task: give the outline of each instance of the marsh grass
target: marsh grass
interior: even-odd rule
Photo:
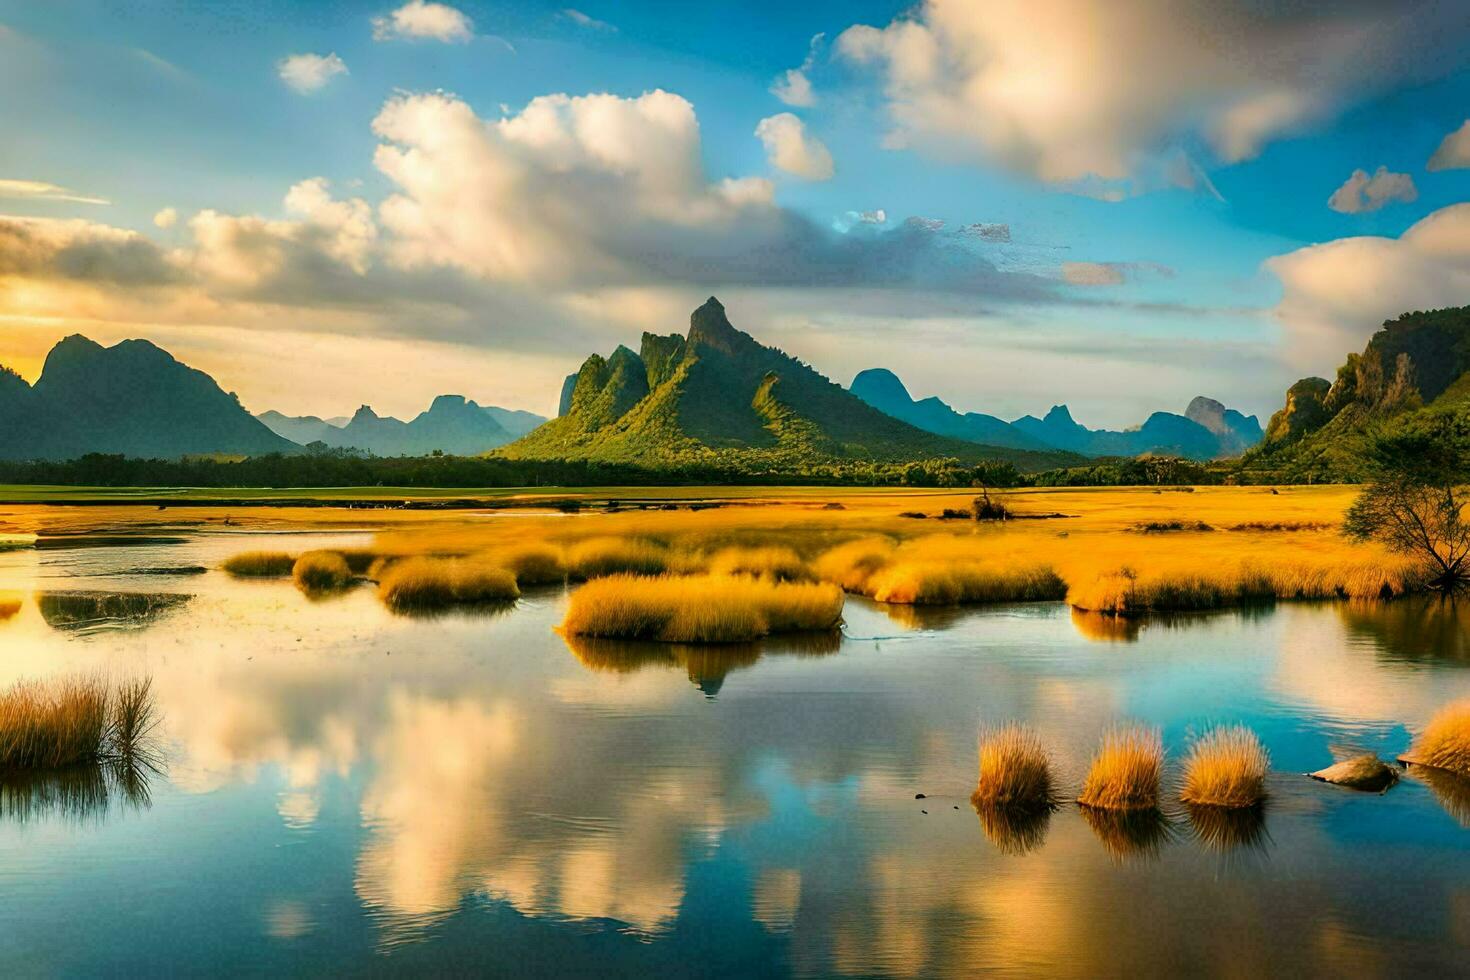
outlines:
[[[1014,723],[995,728],[982,729],[978,743],[979,769],[977,785],[970,802],[978,809],[994,807],[1028,809],[1047,808],[1053,804],[1053,777],[1051,763],[1040,737],[1028,727]]]
[[[1447,705],[1434,715],[1422,733],[1414,742],[1410,750],[1401,757],[1401,761],[1437,768],[1470,778],[1470,697]]]
[[[1094,755],[1078,801],[1083,807],[1111,810],[1152,810],[1157,808],[1164,763],[1164,753],[1160,729],[1151,727],[1132,726],[1112,730],[1105,734],[1098,752]]]
[[[20,597],[11,595],[0,594],[0,622],[8,620],[16,616],[21,610],[23,605],[23,601]]]
[[[354,576],[349,564],[342,554],[332,551],[320,550],[305,553],[295,561],[292,571],[293,581],[300,590],[307,593],[318,594],[341,590],[352,583]]]
[[[283,552],[263,551],[251,551],[232,556],[223,563],[223,570],[229,575],[239,578],[278,578],[291,576],[296,560],[292,555]]]
[[[1269,754],[1254,733],[1244,726],[1216,726],[1206,731],[1192,742],[1185,762],[1181,798],[1186,804],[1231,809],[1254,807],[1266,798],[1265,780],[1270,766]]]
[[[362,548],[347,548],[343,549],[334,549],[334,553],[341,557],[353,576],[365,576],[380,557],[379,553],[372,549]]]
[[[888,603],[930,605],[1043,601],[1058,601],[1066,595],[1067,585],[1051,568],[1039,565],[1015,567],[989,567],[988,563],[955,561],[914,561],[891,564],[874,573],[868,581],[868,593],[875,601]]]
[[[567,568],[559,548],[550,545],[531,543],[510,548],[500,552],[491,552],[484,555],[483,559],[505,568],[515,576],[518,587],[563,583],[567,577]]]
[[[92,763],[143,758],[157,722],[150,679],[126,680],[114,685],[96,676],[79,676],[40,681],[23,681],[0,693],[0,770],[45,770]]]
[[[839,545],[820,554],[812,563],[812,570],[820,580],[834,583],[845,591],[865,594],[869,592],[868,584],[873,575],[888,562],[897,544],[890,537],[866,537]]]
[[[714,575],[741,575],[768,578],[778,581],[812,581],[815,577],[800,556],[792,548],[780,546],[769,546],[757,548],[726,548],[715,553],[708,562],[708,572]]]
[[[843,603],[842,591],[829,584],[777,582],[771,579],[717,575],[659,576],[613,575],[588,582],[573,593],[562,628],[569,635],[693,643],[747,642],[775,633],[809,630],[834,630],[840,622]]]
[[[633,574],[649,576],[661,574],[670,568],[668,549],[656,542],[633,538],[611,537],[594,537],[574,543],[567,549],[566,566],[570,577],[586,580],[612,575]]]
[[[520,596],[514,573],[499,566],[469,560],[416,557],[395,561],[379,571],[378,592],[381,599],[392,610],[402,612],[426,612],[463,606],[507,604]]]

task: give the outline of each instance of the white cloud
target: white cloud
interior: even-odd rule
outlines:
[[[610,33],[614,33],[618,30],[616,26],[608,22],[593,17],[579,10],[572,8],[565,8],[560,11],[560,15],[578,26],[585,29]]]
[[[1379,166],[1372,176],[1361,169],[1355,170],[1344,184],[1335,191],[1328,200],[1328,207],[1337,212],[1351,214],[1376,211],[1393,202],[1412,202],[1418,199],[1418,191],[1410,174],[1390,172],[1385,166]]]
[[[1104,4],[1088,0],[929,0],[885,27],[852,26],[836,39],[837,53],[852,63],[878,69],[892,126],[886,145],[919,147],[952,156],[991,159],[1045,181],[1127,180],[1161,152],[1201,138],[1226,163],[1253,157],[1266,142],[1301,129],[1386,86],[1454,68],[1467,25],[1450,11],[1415,4],[1269,8],[1244,0],[1210,3],[1199,0],[1130,0]]]
[[[1323,370],[1340,361],[1346,352],[1360,349],[1382,322],[1407,311],[1464,304],[1470,293],[1470,202],[1435,210],[1396,238],[1355,236],[1306,247],[1267,260],[1264,266],[1281,280],[1284,292],[1276,312],[1286,330],[1290,351],[1296,360]]]
[[[802,121],[791,113],[781,113],[761,120],[754,133],[764,144],[769,162],[778,169],[807,180],[820,181],[830,179],[834,172],[832,157],[826,146],[817,138],[808,134]]]
[[[155,226],[161,229],[170,229],[177,223],[178,215],[177,210],[172,207],[166,207],[156,212],[152,219]]]
[[[473,21],[460,10],[442,3],[427,2],[427,0],[411,0],[386,16],[373,19],[373,38],[379,41],[402,39],[425,39],[451,43],[465,43],[474,37]]]
[[[1445,136],[1427,163],[1427,169],[1432,172],[1453,169],[1462,169],[1470,167],[1470,120],[1466,120],[1460,127]]]
[[[809,108],[816,104],[817,98],[809,77],[824,38],[824,33],[818,33],[811,38],[807,55],[800,67],[786,70],[774,80],[770,88],[771,93],[784,103],[796,107]]]
[[[0,198],[35,200],[44,200],[103,205],[109,204],[109,201],[103,198],[75,193],[62,186],[42,181],[0,178]]]
[[[321,89],[334,77],[348,72],[347,66],[337,54],[331,53],[324,56],[312,53],[303,53],[286,57],[278,63],[278,75],[288,86],[301,93],[310,93]]]

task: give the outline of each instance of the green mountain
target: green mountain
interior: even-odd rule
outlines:
[[[152,458],[210,454],[252,455],[295,451],[298,447],[253,418],[232,394],[223,391],[207,374],[185,366],[148,341],[128,340],[107,349],[78,334],[61,340],[47,356],[42,375],[33,387],[12,372],[0,370],[0,459],[71,459],[93,452]]]
[[[695,465],[717,465],[753,470],[799,470],[823,463],[848,460],[899,462],[952,457],[963,461],[1006,460],[1025,470],[1039,470],[1078,462],[1072,454],[981,445],[927,432],[881,412],[793,357],[761,344],[732,325],[719,301],[712,297],[692,314],[688,336],[644,334],[638,353],[621,346],[608,357],[589,356],[572,383],[563,414],[498,452],[508,458],[584,460],[672,468]]]
[[[1363,456],[1364,436],[1375,427],[1398,422],[1418,411],[1470,412],[1470,306],[1408,313],[1385,323],[1360,354],[1350,354],[1331,382],[1321,378],[1303,378],[1288,389],[1285,406],[1270,419],[1262,445],[1243,459],[1246,470],[1275,470],[1283,479],[1354,480],[1364,479]]]

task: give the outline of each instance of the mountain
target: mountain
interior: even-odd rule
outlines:
[[[362,406],[345,424],[338,426],[313,416],[289,417],[277,412],[264,412],[259,418],[276,432],[303,444],[319,441],[334,448],[353,448],[381,456],[423,456],[438,450],[450,455],[477,455],[503,445],[539,426],[545,419],[533,413],[481,406],[458,395],[442,395],[435,398],[429,409],[407,423],[396,418],[379,416],[368,406]]]
[[[299,448],[251,416],[234,395],[223,391],[209,375],[188,367],[148,341],[130,340],[106,348],[78,334],[61,340],[48,355],[41,376],[33,387],[12,372],[0,370],[0,459],[70,459],[89,453],[121,454],[136,457],[165,458],[209,454],[252,455],[294,451]]]
[[[1362,447],[1368,430],[1418,411],[1470,412],[1470,306],[1406,313],[1383,324],[1360,353],[1349,354],[1333,381],[1315,377],[1303,378],[1288,389],[1284,407],[1270,418],[1262,445],[1243,459],[1247,468],[1275,470],[1288,479],[1358,480],[1364,478]]]
[[[1204,396],[1193,398],[1184,415],[1162,412],[1153,413],[1140,427],[1124,431],[1090,430],[1075,421],[1066,405],[1053,406],[1043,419],[1028,415],[1009,423],[995,416],[972,412],[961,414],[936,397],[915,401],[899,378],[888,369],[871,369],[860,372],[849,387],[852,393],[880,411],[930,432],[973,442],[1031,450],[1063,450],[1087,456],[1138,456],[1146,453],[1175,455],[1204,460],[1237,455],[1261,440],[1259,422]]]
[[[930,433],[886,415],[793,357],[764,345],[732,326],[719,300],[712,297],[691,315],[688,336],[644,333],[638,353],[622,345],[606,358],[595,354],[585,361],[572,384],[562,415],[500,451],[506,457],[530,459],[580,459],[676,468],[682,465],[725,465],[749,469],[805,467],[827,461],[862,460],[893,462],[952,457],[968,461],[1003,458],[1024,469],[1043,469],[1076,461],[1070,455],[976,444]]]
[[[861,371],[848,387],[851,393],[884,413],[927,431],[972,442],[1023,449],[1042,450],[1060,448],[1027,434],[994,416],[977,413],[960,414],[936,396],[915,401],[900,379],[890,370],[879,368]]]

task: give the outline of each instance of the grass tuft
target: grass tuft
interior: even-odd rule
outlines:
[[[1185,803],[1201,806],[1232,808],[1252,807],[1266,798],[1265,780],[1270,764],[1269,755],[1255,734],[1244,726],[1218,726],[1208,730],[1191,744],[1185,763],[1184,784],[1180,797]]]
[[[150,680],[126,681],[114,688],[101,678],[83,676],[17,683],[0,694],[0,769],[52,769],[113,759],[129,758],[142,751],[142,744],[156,724]]]
[[[974,562],[931,560],[896,562],[876,572],[868,582],[869,593],[876,601],[890,603],[932,605],[1060,600],[1066,595],[1067,586],[1051,568],[1043,566],[997,568]]]
[[[407,612],[430,611],[459,606],[487,605],[508,602],[520,596],[514,573],[498,566],[468,560],[415,557],[398,560],[379,571],[378,588],[380,599],[393,610]]]
[[[342,554],[332,551],[312,551],[304,554],[295,561],[292,571],[293,581],[301,591],[309,593],[321,593],[339,590],[346,587],[353,580],[353,574],[348,562]]]
[[[567,577],[567,568],[559,549],[546,544],[527,544],[484,556],[508,570],[514,575],[519,586],[545,585],[563,583]]]
[[[616,575],[589,582],[573,594],[562,629],[570,635],[694,643],[747,642],[773,633],[835,629],[840,620],[843,603],[842,592],[830,584],[789,583],[743,576],[646,576]]]
[[[1104,735],[1101,746],[1093,758],[1078,802],[1087,807],[1111,810],[1149,810],[1158,806],[1164,758],[1160,729],[1141,726],[1133,726],[1110,731]]]
[[[977,786],[971,798],[972,804],[978,808],[991,807],[1041,808],[1049,807],[1053,801],[1053,780],[1050,761],[1039,735],[1026,726],[1014,723],[982,731],[979,740],[979,772]]]
[[[234,577],[247,578],[277,578],[291,575],[296,559],[287,553],[279,552],[253,551],[239,554],[231,557],[223,565],[223,570]]]
[[[1470,776],[1470,698],[1450,703],[1436,713],[1409,751],[1402,757],[1404,761],[1433,767],[1465,776]]]
[[[667,549],[651,541],[633,538],[611,537],[594,537],[573,544],[567,551],[566,566],[570,577],[586,580],[617,574],[658,575],[668,570],[669,560]]]
[[[727,548],[716,553],[709,562],[709,573],[716,575],[742,575],[769,578],[778,581],[811,581],[814,577],[799,555],[792,548],[777,546],[754,548]]]

